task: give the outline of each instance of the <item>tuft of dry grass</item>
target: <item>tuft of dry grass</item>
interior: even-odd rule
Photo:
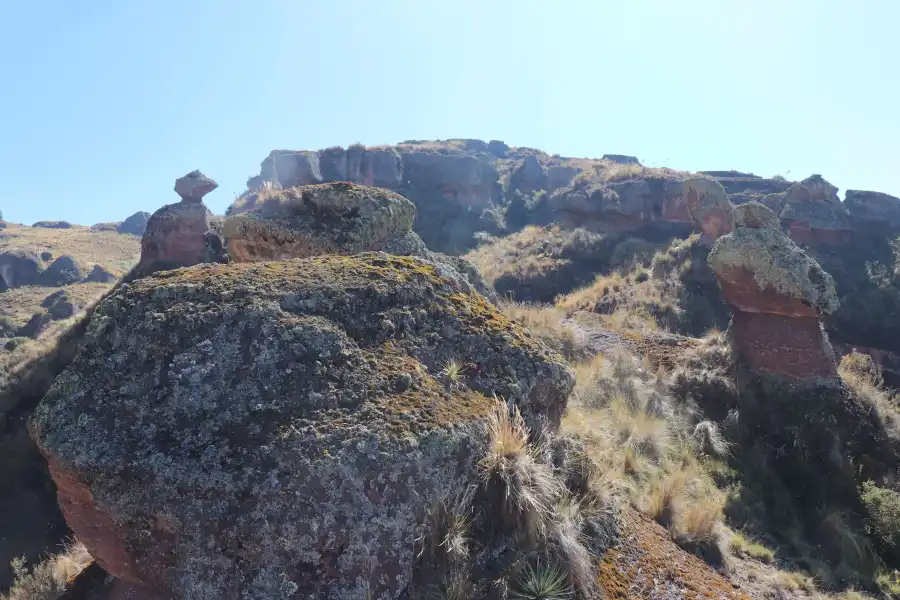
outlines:
[[[479,464],[484,487],[493,499],[494,511],[499,524],[506,533],[532,540],[537,540],[545,536],[557,502],[562,494],[562,484],[555,476],[551,466],[539,460],[539,451],[529,445],[529,431],[518,409],[514,407],[511,412],[505,401],[497,400],[488,422],[489,446],[486,454]]]
[[[37,228],[9,223],[6,228],[0,231],[0,252],[15,250],[27,251],[39,256],[44,252],[50,252],[54,258],[64,255],[70,255],[84,265],[99,264],[120,275],[127,271],[136,263],[140,256],[140,237],[109,231],[92,231],[86,227],[78,226],[68,229],[57,229]]]
[[[51,557],[42,563],[29,570],[20,559],[12,562],[15,581],[6,595],[0,595],[0,600],[55,600],[65,591],[67,584],[93,561],[85,547],[79,543],[74,543],[61,554]]]
[[[534,336],[541,340],[549,347],[568,359],[574,361],[585,357],[586,351],[583,344],[572,327],[567,326],[564,322],[567,316],[564,310],[554,307],[519,303],[508,301],[500,301],[500,309],[507,318],[520,324]]]
[[[843,357],[838,368],[839,375],[857,400],[870,411],[887,433],[896,440],[900,440],[900,400],[896,395],[885,388],[881,375],[877,371],[871,358],[866,355],[854,352]]]
[[[737,556],[749,558],[768,564],[773,563],[775,559],[775,552],[767,547],[751,539],[748,539],[743,533],[737,532],[732,532],[729,544],[729,548],[732,553]]]

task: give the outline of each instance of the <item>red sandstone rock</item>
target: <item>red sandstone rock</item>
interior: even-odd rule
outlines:
[[[734,310],[730,330],[735,352],[746,367],[753,371],[778,375],[793,381],[802,381],[817,378],[835,380],[837,376],[834,354],[820,323],[820,318],[839,308],[833,280],[820,266],[780,230],[778,221],[773,212],[761,204],[752,202],[735,208],[733,212],[734,231],[718,239],[708,257],[709,265],[717,275],[725,297]]]
[[[840,244],[852,239],[852,229],[847,208],[843,205],[837,195],[837,188],[818,175],[813,175],[793,185],[785,193],[784,206],[779,216],[787,229],[789,236],[797,242],[807,244]]]
[[[732,230],[732,220],[731,215],[732,207],[721,184],[711,179],[705,178],[691,178],[682,183],[682,196],[693,221],[698,225],[706,238],[712,242]]]
[[[735,310],[730,327],[730,332],[734,349],[745,365],[754,371],[775,374],[794,381],[801,381],[815,378],[833,379],[837,377],[834,355],[818,317],[804,317],[796,318],[760,313],[752,313]]]
[[[210,262],[221,262],[223,258],[223,245],[218,232],[219,222],[202,202],[183,201],[165,206],[154,213],[149,220],[141,242],[141,259],[134,273],[138,276],[145,276],[155,271],[172,269]]]

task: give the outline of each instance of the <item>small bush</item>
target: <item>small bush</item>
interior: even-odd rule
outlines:
[[[67,548],[64,553],[50,558],[29,570],[25,565],[23,560],[16,559],[12,564],[14,575],[14,583],[7,594],[0,596],[1,600],[55,600],[64,592],[69,581],[77,575],[91,563],[92,559],[83,545],[77,543]]]
[[[518,575],[510,588],[508,597],[512,600],[564,600],[570,598],[575,594],[573,588],[567,584],[565,575],[556,567],[544,564],[539,564],[535,566],[527,565]]]
[[[862,486],[861,498],[869,514],[871,532],[876,538],[889,547],[896,548],[900,545],[900,493],[893,490],[876,486],[873,481],[865,481]]]
[[[729,545],[731,552],[737,556],[751,558],[767,564],[774,562],[776,552],[755,541],[749,539],[739,532],[733,532]]]

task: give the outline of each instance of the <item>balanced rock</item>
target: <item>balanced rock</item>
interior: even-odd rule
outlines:
[[[175,192],[186,202],[201,202],[204,196],[218,187],[217,182],[206,176],[197,169],[176,180],[174,188]]]
[[[208,209],[199,197],[183,196],[180,202],[163,206],[149,218],[141,242],[141,259],[129,275],[128,280],[145,276],[157,271],[172,269],[210,262],[222,262],[225,258],[223,244],[219,234],[220,222]],[[176,180],[175,188],[186,194],[201,193],[204,187],[209,187],[203,180],[211,182],[215,188],[215,182],[196,172]],[[194,182],[196,186],[190,187],[190,182]]]
[[[103,568],[121,580],[149,588],[167,598],[325,598],[329,599],[400,598],[409,584],[426,511],[449,490],[463,490],[476,481],[476,463],[484,448],[486,424],[494,394],[518,405],[532,428],[558,426],[574,378],[564,362],[482,298],[457,285],[429,261],[372,253],[353,256],[326,255],[277,263],[206,265],[162,273],[121,286],[95,309],[81,351],[38,406],[30,424],[31,433],[48,460],[67,522]],[[462,375],[451,382],[441,374],[451,359],[463,366]]]
[[[710,244],[721,236],[732,230],[732,206],[722,185],[710,178],[690,178],[682,183],[682,196],[691,216],[703,233],[703,239]]]
[[[818,175],[813,175],[793,185],[785,192],[784,205],[780,217],[786,228],[789,236],[798,243],[811,244],[821,243],[826,244],[837,244],[849,241],[852,237],[852,229],[847,208],[842,204],[837,194],[837,188]]]
[[[733,309],[731,332],[735,349],[740,357],[752,370],[777,374],[793,380],[804,380],[813,378],[836,379],[834,355],[820,322],[821,317],[833,313],[839,306],[833,279],[821,266],[781,231],[774,213],[759,203],[751,202],[735,208],[733,214],[734,230],[718,239],[709,254],[708,263],[718,278],[726,299]]]

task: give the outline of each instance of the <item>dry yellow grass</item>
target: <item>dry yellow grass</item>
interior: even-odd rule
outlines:
[[[94,561],[82,544],[76,543],[61,554],[49,558],[29,571],[21,562],[13,562],[15,580],[8,593],[0,596],[0,600],[56,600],[66,588],[67,583]]]
[[[64,255],[71,255],[84,265],[99,264],[116,274],[121,275],[132,267],[140,257],[140,237],[108,231],[91,232],[88,227],[74,226],[70,229],[51,229],[9,224],[7,228],[0,230],[0,252],[11,250],[29,251],[39,256],[43,252],[51,252],[54,258]]]
[[[70,295],[77,311],[88,305],[108,290],[112,284],[106,283],[77,283],[63,288],[57,287],[27,286],[19,288],[13,288],[0,294],[0,316],[8,317],[17,326],[24,325],[39,308],[41,303],[46,297],[55,292],[64,289]]]

